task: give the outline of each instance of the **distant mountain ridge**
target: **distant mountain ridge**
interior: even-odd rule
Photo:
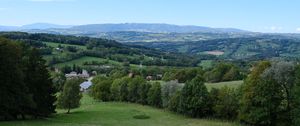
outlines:
[[[250,32],[244,30],[232,28],[215,28],[199,26],[189,25],[174,25],[170,24],[150,23],[131,23],[109,24],[96,24],[78,25],[74,26],[68,25],[60,25],[45,23],[33,23],[35,24],[31,24],[20,26],[0,26],[0,31],[34,31],[38,30],[40,32],[52,32],[56,31],[59,32],[65,32],[67,31],[79,33],[87,33],[108,32],[127,31],[145,32],[162,33],[191,33],[195,32],[216,33],[229,33]]]
[[[70,28],[73,26],[71,25],[60,25],[48,23],[33,23],[35,24],[30,24],[19,26],[6,26],[0,25],[0,31],[25,31],[30,30],[28,31],[35,29],[43,30],[55,28],[56,29]]]
[[[177,25],[167,24],[163,24],[153,23],[155,24],[147,23],[124,23],[122,24],[94,24],[75,26],[69,29],[72,30],[82,31],[91,32],[108,32],[127,31],[147,32],[160,33],[182,33],[201,32],[219,33],[222,32],[248,32],[248,31],[232,28],[213,28],[200,26],[188,25]]]

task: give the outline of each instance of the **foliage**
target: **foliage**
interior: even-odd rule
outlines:
[[[207,101],[209,100],[209,95],[207,89],[204,84],[204,80],[201,76],[197,76],[192,80],[186,83],[183,88],[181,92],[180,101],[179,112],[185,115],[187,115],[193,117],[203,117],[208,115],[210,106],[209,105]]]
[[[129,81],[128,86],[128,101],[136,103],[140,98],[140,96],[138,92],[139,87],[142,83],[146,83],[146,82],[142,77],[138,76],[133,78]]]
[[[205,76],[206,81],[211,82],[218,82],[227,81],[240,80],[244,77],[240,74],[240,70],[237,67],[232,64],[224,63],[219,63],[221,64],[217,64],[211,71],[206,72],[204,76]]]
[[[120,86],[120,100],[123,101],[129,101],[128,97],[129,93],[128,84],[130,82],[131,78],[127,77],[124,77],[122,78],[121,79],[122,84],[121,82]]]
[[[213,107],[213,110],[215,117],[220,118],[232,120],[235,120],[238,114],[238,110],[239,106],[237,96],[237,94],[235,90],[227,87],[224,87],[216,91],[216,89],[211,90],[211,95],[210,99],[211,101],[214,97],[214,101],[215,99],[212,109]]]
[[[145,82],[143,83],[141,83],[138,88],[138,93],[139,97],[138,102],[139,103],[144,105],[148,103],[147,101],[148,95],[149,90],[151,89],[151,85],[149,83]]]
[[[176,93],[175,91],[175,94],[171,96],[168,102],[168,104],[167,109],[174,112],[179,112],[179,110],[178,110],[180,107],[180,101],[181,91],[177,91]]]
[[[292,115],[290,116],[294,117],[292,121],[295,126],[300,123],[300,65],[297,65],[295,69],[295,87],[293,88],[292,93],[293,98],[292,105],[293,110],[292,111]]]
[[[179,81],[172,80],[174,81],[169,81],[162,85],[162,95],[163,107],[165,107],[165,108],[169,106],[169,102],[170,102],[172,97],[175,95],[176,95],[177,92],[180,91],[183,86],[184,85],[177,82]]]
[[[148,98],[147,100],[149,105],[155,106],[156,107],[160,107],[162,106],[161,91],[161,84],[159,82],[155,82],[157,83],[152,84],[151,88],[149,90],[148,95],[147,93]]]
[[[110,90],[112,82],[113,81],[106,77],[104,77],[100,75],[101,76],[97,76],[92,80],[93,84],[92,87],[92,91],[91,93],[94,98],[101,101],[109,101],[111,97]]]
[[[112,84],[110,88],[111,98],[110,99],[114,101],[120,101],[120,92],[121,94],[120,90],[122,83],[123,80],[121,79],[115,79]]]
[[[16,119],[18,115],[23,114],[23,115],[27,113],[23,111],[24,108],[33,107],[34,102],[33,104],[32,98],[28,93],[28,88],[24,82],[23,81],[23,76],[21,60],[22,51],[21,46],[11,41],[6,39],[0,38],[0,70],[1,80],[0,87],[1,85],[0,92],[0,107],[1,105],[0,112],[0,119],[3,120],[7,120]]]
[[[58,99],[58,103],[57,101],[58,108],[66,109],[68,110],[67,113],[70,113],[70,109],[78,108],[80,105],[80,100],[82,96],[81,92],[80,91],[80,86],[79,86],[83,81],[82,79],[78,79],[77,78],[73,79],[67,80],[64,86],[63,91],[59,94]]]
[[[29,116],[30,117],[44,117],[49,115],[55,112],[55,107],[53,104],[55,100],[54,91],[48,70],[46,69],[45,62],[41,57],[36,49],[33,49],[24,44],[21,45],[14,42],[6,39],[0,38],[0,73],[1,77],[0,90],[0,120],[7,120],[18,119],[20,116],[24,119]]]
[[[164,81],[178,80],[178,82],[183,83],[191,80],[198,75],[201,75],[205,72],[200,68],[191,68],[187,69],[173,70],[172,70],[165,73],[164,77],[163,78]]]
[[[39,116],[46,116],[50,114],[55,112],[55,107],[53,104],[56,100],[55,94],[55,90],[53,86],[53,84],[48,71],[45,64],[45,60],[43,60],[39,53],[37,49],[27,50],[27,56],[23,56],[24,74],[24,82],[27,86],[31,95],[33,95],[33,99],[35,102],[35,107],[31,110],[33,115],[36,117]]]

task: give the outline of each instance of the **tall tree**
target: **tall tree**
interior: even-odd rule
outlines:
[[[208,115],[210,108],[208,101],[209,96],[208,91],[205,85],[204,84],[204,79],[200,76],[198,76],[193,79],[193,80],[186,83],[181,91],[180,102],[179,112],[192,117],[203,117],[207,115]]]
[[[65,84],[64,85],[63,91],[59,94],[58,99],[58,103],[57,101],[58,108],[66,109],[68,110],[67,113],[70,113],[70,109],[76,108],[80,106],[80,100],[82,96],[81,92],[80,91],[80,84],[84,81],[81,79],[76,78],[74,79],[67,80]]]
[[[129,95],[128,86],[129,81],[130,83],[131,78],[127,77],[123,77],[122,79],[121,77],[122,82],[120,86],[120,100],[123,101],[128,101],[128,93]]]
[[[147,94],[149,90],[151,87],[151,85],[145,81],[139,85],[138,92],[139,97],[138,102],[139,103],[144,105],[147,104],[147,96],[148,98]]]
[[[294,126],[297,126],[295,125],[300,124],[300,65],[297,65],[295,69],[295,87],[293,89],[292,93],[293,97],[292,108],[293,108],[292,113],[292,117],[294,117],[292,121]]]
[[[101,76],[99,76],[95,77],[92,81],[93,82],[92,89],[92,96],[96,99],[102,101],[109,101],[111,97],[110,91],[112,82],[109,78]]]
[[[42,59],[41,55],[39,54],[38,50],[34,49],[29,49],[28,52],[27,57],[26,55],[23,59],[24,63],[24,71],[25,77],[24,81],[26,85],[29,89],[29,93],[33,95],[33,99],[36,105],[36,107],[32,109],[33,115],[36,116],[47,116],[50,114],[55,112],[55,107],[54,103],[56,99],[55,94],[55,90],[53,86],[52,79],[51,81],[50,75],[45,65],[46,61]]]
[[[131,102],[138,102],[139,98],[140,98],[138,93],[138,89],[140,85],[140,84],[145,83],[145,81],[142,77],[138,76],[135,77],[129,82],[128,87],[128,100]]]
[[[239,109],[238,103],[237,94],[235,90],[230,88],[226,86],[217,91],[217,96],[216,101],[213,105],[213,109],[215,113],[215,117],[226,119],[235,120],[238,114],[238,107]],[[214,89],[213,92],[216,92],[216,89]],[[212,92],[211,94],[213,94]]]
[[[156,107],[162,107],[162,103],[161,90],[161,84],[158,82],[157,82],[153,84],[152,85],[148,92],[148,104]]]
[[[23,114],[21,115],[27,114],[25,113],[29,111],[23,111],[29,108],[34,107],[34,104],[30,95],[28,95],[28,89],[23,81],[23,76],[21,62],[21,57],[22,51],[21,46],[9,40],[2,38],[0,38],[0,76],[1,80],[0,87],[0,119],[10,120],[11,119],[16,119],[18,115]]]
[[[281,98],[280,91],[280,86],[277,85],[275,80],[270,77],[269,74],[265,74],[265,72],[270,66],[271,68],[271,63],[266,61],[262,61],[256,66],[254,68],[246,80],[243,86],[243,92],[241,100],[241,105],[240,109],[239,118],[241,121],[251,125],[264,125],[268,126],[275,125],[278,117],[278,110],[279,110],[278,106],[280,105],[282,97]],[[264,76],[264,78],[261,77]]]

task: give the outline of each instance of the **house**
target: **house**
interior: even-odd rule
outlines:
[[[151,81],[149,80],[153,80],[153,77],[152,76],[148,76],[147,75],[146,80]]]
[[[68,78],[76,78],[77,77],[86,79],[90,77],[89,73],[85,70],[82,70],[82,73],[78,74],[76,73],[78,72],[73,72],[75,71],[68,73],[70,74],[65,74],[65,77]]]
[[[70,74],[65,74],[65,77],[68,78],[72,78],[77,77],[77,72],[71,71],[73,72],[68,73]]]
[[[82,70],[82,73],[77,75],[80,77],[83,78],[89,78],[90,77],[88,72],[86,70]]]
[[[92,82],[90,81],[86,81],[80,84],[80,91],[82,92],[86,92],[92,84]]]

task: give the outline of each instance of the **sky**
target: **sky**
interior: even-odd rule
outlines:
[[[96,24],[107,23],[162,23],[182,25],[193,25],[220,28],[237,28],[251,31],[260,32],[298,33],[300,33],[300,0],[0,0],[0,25],[7,25],[18,26],[26,24],[39,23],[50,23],[68,25]]]

